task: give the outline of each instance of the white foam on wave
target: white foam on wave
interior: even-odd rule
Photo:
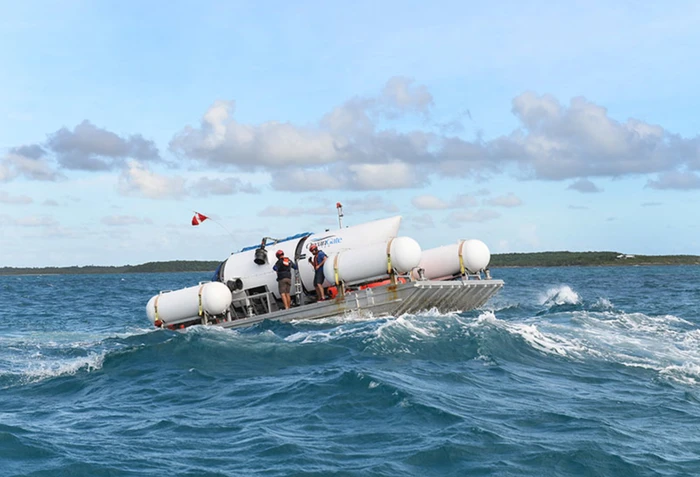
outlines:
[[[237,329],[225,328],[221,326],[216,326],[196,325],[194,326],[190,326],[182,330],[178,330],[178,332],[189,334],[201,334],[205,335],[210,334],[217,335],[226,334],[239,334],[240,330]]]
[[[436,331],[433,326],[434,322],[430,320],[419,321],[410,318],[413,315],[403,315],[399,317],[391,320],[388,320],[377,329],[377,336],[381,337],[385,336],[388,331],[397,329],[404,330],[408,332],[411,340],[421,340],[427,338],[432,338],[436,336]],[[434,318],[437,316],[427,314],[422,316]],[[442,316],[451,316],[449,315],[439,315]]]
[[[501,320],[497,319],[493,311],[486,311],[480,314],[479,314],[476,320],[475,324],[485,324],[483,323],[496,324],[501,323]]]
[[[501,312],[511,310],[516,310],[520,308],[520,304],[516,302],[517,303],[505,303],[499,304],[495,307],[495,303],[489,303],[489,305],[495,313],[496,312]]]
[[[11,352],[9,353],[0,353],[0,374],[17,378],[22,382],[36,382],[57,377],[76,374],[80,371],[92,372],[102,368],[105,357],[111,350],[105,348],[105,340],[122,339],[153,332],[153,330],[136,328],[125,332],[117,332],[103,333],[68,331],[35,332],[28,334],[7,335],[0,337],[0,348]],[[108,347],[112,349],[119,347],[119,343],[113,343]],[[83,350],[88,350],[85,355]]]
[[[326,342],[354,335],[360,337],[372,332],[376,325],[376,319],[372,313],[364,311],[351,311],[346,313],[319,319],[310,319],[294,320],[290,323],[297,325],[325,326],[329,325],[333,328],[301,330],[286,337],[285,341],[301,343],[311,343]],[[357,325],[367,324],[367,326],[359,326]]]
[[[556,305],[563,305],[567,304],[571,305],[580,304],[581,300],[579,295],[568,285],[561,285],[557,287],[551,288],[540,297],[540,305],[545,305],[549,306]]]
[[[597,301],[593,304],[593,308],[600,310],[610,310],[614,308],[613,304],[609,299],[601,297],[599,297]]]
[[[700,364],[694,363],[684,363],[681,365],[670,365],[660,370],[660,374],[668,379],[688,385],[696,385],[700,384]]]
[[[328,324],[333,325],[338,325],[348,323],[353,323],[362,321],[366,321],[374,319],[374,315],[370,312],[366,311],[359,311],[353,310],[345,313],[317,319],[304,319],[292,320],[291,323],[296,324],[310,323],[324,325]]]
[[[321,319],[307,320],[294,320],[294,324],[330,325],[335,327],[330,329],[312,330],[301,330],[287,337],[286,340],[300,343],[325,342],[350,336],[361,338],[373,338],[384,340],[396,341],[399,336],[410,341],[418,341],[435,337],[437,332],[435,325],[438,321],[447,318],[454,319],[458,317],[458,313],[441,313],[434,308],[418,314],[405,314],[398,317],[391,316],[375,317],[370,313],[353,311],[345,314]]]
[[[529,346],[543,353],[567,357],[571,359],[599,359],[627,366],[654,370],[663,378],[686,384],[700,385],[700,329],[687,329],[695,325],[685,319],[672,315],[651,316],[640,313],[577,311],[576,312],[559,314],[554,322],[552,316],[538,317],[519,322],[501,321],[491,312],[481,314],[470,326],[494,326],[523,339]],[[569,321],[561,320],[568,315]]]
[[[468,325],[473,327],[488,326],[495,327],[515,336],[522,338],[528,345],[537,350],[544,353],[562,356],[575,357],[580,355],[586,348],[579,340],[567,337],[559,333],[543,330],[539,324],[534,322],[511,322],[498,319],[493,312],[484,312],[478,316],[476,321]]]
[[[597,342],[607,352],[609,356],[627,366],[642,367],[658,371],[660,375],[672,380],[688,384],[700,384],[700,330],[694,329],[690,330],[686,329],[691,323],[673,315],[650,316],[639,313],[629,314],[621,313],[609,321],[602,321],[596,333]]]
[[[74,375],[83,369],[88,372],[92,372],[102,368],[106,352],[97,353],[93,351],[87,355],[82,357],[68,359],[48,360],[33,363],[21,373],[32,381],[36,381],[62,376],[70,375]]]
[[[285,341],[304,344],[313,343],[323,343],[345,338],[349,336],[356,337],[362,337],[373,333],[372,329],[362,328],[352,328],[341,326],[328,329],[305,330],[294,333],[286,337]]]
[[[157,330],[153,329],[135,328],[129,331],[104,333],[68,331],[34,332],[27,334],[23,334],[0,336],[0,346],[14,346],[20,348],[42,348],[46,349],[87,348],[100,344],[106,340],[111,339],[127,339],[133,336],[138,336],[150,333]]]
[[[301,343],[317,343],[345,339],[349,337],[362,340],[370,346],[378,346],[385,352],[411,353],[411,343],[421,342],[435,339],[442,329],[451,327],[459,317],[456,313],[441,314],[435,310],[431,310],[414,316],[406,314],[397,317],[390,316],[370,319],[365,315],[360,320],[358,315],[349,318],[345,316],[322,320],[313,320],[314,325],[323,323],[337,326],[321,329],[301,330],[287,337],[286,341]]]
[[[555,354],[561,356],[573,356],[583,350],[582,345],[575,340],[570,340],[556,334],[542,332],[533,324],[514,324],[509,326],[510,332],[520,336],[522,338],[535,349],[546,353]]]
[[[408,318],[420,316],[420,317],[437,318],[454,317],[458,316],[458,312],[448,312],[444,313],[439,311],[436,307],[434,307],[428,310],[425,310],[417,314],[404,314],[399,317]]]
[[[72,358],[57,359],[44,356],[39,352],[33,353],[30,359],[16,359],[4,365],[7,369],[0,373],[5,376],[9,376],[19,380],[23,384],[40,382],[48,379],[65,376],[74,375],[81,371],[92,372],[101,369],[106,355],[106,351],[101,352],[91,352],[84,356]]]

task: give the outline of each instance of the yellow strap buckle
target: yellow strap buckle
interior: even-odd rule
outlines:
[[[387,273],[392,276],[393,269],[391,261],[391,246],[394,239],[393,238],[388,241],[386,250],[387,256]]]
[[[336,254],[334,258],[334,280],[336,285],[339,285],[340,283],[339,279],[338,266],[339,254]]]
[[[198,292],[198,303],[199,301],[198,308],[198,316],[202,316],[203,314],[202,297],[202,293],[204,285],[201,285]]]

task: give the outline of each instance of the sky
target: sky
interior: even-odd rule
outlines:
[[[129,1],[0,1],[0,267],[122,265],[171,260],[218,260],[267,236],[280,238],[303,232],[320,232],[338,226],[336,202],[343,203],[344,226],[401,214],[401,234],[415,238],[425,249],[477,237],[494,253],[554,251],[609,251],[649,255],[700,254],[700,61],[700,2],[573,1],[569,2],[373,1],[341,2]],[[190,225],[195,211],[211,218],[197,227]]]

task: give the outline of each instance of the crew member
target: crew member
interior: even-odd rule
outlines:
[[[291,305],[291,299],[290,295],[291,285],[291,269],[297,269],[297,265],[292,260],[285,256],[283,250],[278,250],[276,253],[277,261],[273,267],[273,268],[277,273],[277,278],[280,296],[281,296],[283,303],[285,309],[289,309]]]
[[[317,301],[323,301],[325,297],[323,285],[325,278],[323,268],[327,258],[327,255],[321,250],[319,250],[316,244],[311,244],[309,248],[310,252],[314,255],[309,260],[315,269],[314,282],[313,280],[317,295]]]

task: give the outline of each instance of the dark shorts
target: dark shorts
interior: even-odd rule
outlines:
[[[317,285],[322,285],[325,280],[323,268],[322,268],[315,270],[315,274],[313,283],[315,287]]]
[[[284,278],[278,281],[279,291],[280,294],[289,294],[291,289],[291,279],[289,278]]]

